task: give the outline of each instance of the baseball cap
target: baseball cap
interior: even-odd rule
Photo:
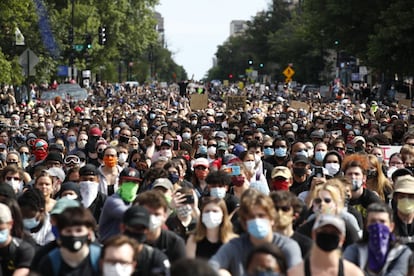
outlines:
[[[165,146],[172,147],[172,142],[169,140],[163,140],[161,144],[161,146]]]
[[[49,145],[49,151],[54,151],[52,150],[59,151],[61,153],[63,153],[64,150],[62,145],[58,143],[53,143]]]
[[[227,137],[226,133],[225,133],[222,131],[217,131],[216,135],[215,133],[215,138],[224,139]]]
[[[65,173],[63,169],[61,168],[56,167],[52,167],[44,171],[47,173],[51,176],[57,177],[59,180],[63,182],[65,178]]]
[[[218,143],[217,141],[217,150],[224,150],[224,151],[228,149],[228,147],[227,143],[223,141],[219,141]]]
[[[394,184],[394,192],[400,193],[413,194],[414,194],[414,177],[410,175],[405,175],[398,177],[395,183]]]
[[[45,160],[46,161],[57,161],[62,164],[63,164],[63,158],[61,153],[59,152],[49,152]]]
[[[102,131],[97,127],[92,127],[89,131],[89,135],[92,136],[102,136]]]
[[[95,165],[91,164],[86,164],[86,165],[80,168],[79,173],[80,176],[93,175],[97,175],[97,169]]]
[[[314,231],[322,227],[329,225],[334,226],[342,235],[346,235],[346,231],[345,224],[343,219],[337,216],[330,214],[321,214],[316,220],[314,225],[313,227],[313,231]]]
[[[0,143],[0,149],[7,149],[7,147],[4,143]]]
[[[125,225],[132,226],[143,226],[146,228],[150,227],[149,226],[150,219],[150,215],[147,209],[143,207],[138,205],[134,205],[127,209],[124,214],[122,220]]]
[[[79,199],[81,196],[79,184],[75,182],[69,181],[68,181],[61,184],[61,187],[58,193],[59,196],[66,191],[71,191],[75,192],[78,196]]]
[[[142,180],[139,171],[135,169],[130,167],[125,167],[121,172],[119,176],[120,180],[122,178],[123,180],[140,181]]]
[[[193,165],[193,169],[194,168],[198,166],[203,166],[207,168],[209,168],[209,163],[208,159],[201,157],[199,158],[197,158],[194,163]]]
[[[302,163],[309,164],[309,162],[308,158],[304,157],[306,156],[301,155],[297,155],[293,160],[294,165],[295,164],[298,163]]]
[[[68,197],[65,197],[58,199],[55,204],[50,213],[51,215],[60,214],[67,208],[72,207],[78,207],[80,206],[80,202],[76,200],[67,198]]]
[[[276,166],[272,171],[271,178],[273,179],[278,177],[282,177],[286,179],[288,179],[292,178],[292,175],[290,169],[284,166]]]
[[[159,178],[155,180],[153,184],[153,189],[159,187],[163,188],[167,190],[173,190],[173,185],[171,181],[169,179],[165,178]]]
[[[2,203],[0,203],[0,224],[7,223],[12,221],[12,217],[10,209],[8,206]]]

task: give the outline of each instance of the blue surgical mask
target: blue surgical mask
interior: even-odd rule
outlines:
[[[273,148],[264,148],[264,152],[263,150],[265,156],[271,156],[275,154],[275,152]]]
[[[226,196],[226,189],[223,187],[215,187],[210,189],[210,196],[213,197],[222,199],[223,198]]]
[[[199,149],[199,153],[203,155],[206,155],[207,153],[207,147],[205,146],[200,146]]]
[[[276,148],[275,151],[275,156],[278,157],[286,157],[287,153],[287,149],[285,148],[279,147],[281,148]]]
[[[32,217],[34,218],[27,218],[23,219],[23,224],[25,229],[30,230],[37,227],[39,225],[40,221],[35,218],[37,217]]]
[[[256,218],[247,221],[247,227],[248,233],[257,239],[264,239],[269,233],[271,231],[270,222],[268,219],[262,218]]]
[[[324,156],[325,158],[326,152],[324,151],[316,151],[314,156],[316,161],[319,162],[323,162]]]
[[[347,130],[351,130],[352,129],[352,125],[350,124],[345,124],[345,129]]]
[[[5,230],[1,230],[0,233],[0,244],[2,244],[6,243],[9,236],[9,229],[3,229]]]

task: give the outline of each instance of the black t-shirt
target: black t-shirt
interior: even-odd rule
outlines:
[[[309,178],[302,182],[297,182],[294,180],[292,185],[290,186],[289,190],[293,193],[298,196],[301,193],[309,190]]]
[[[312,246],[313,242],[311,238],[300,233],[296,231],[295,231],[293,235],[290,238],[296,241],[298,244],[301,250],[302,254],[302,258],[304,258],[308,256],[308,252],[309,253]]]
[[[167,256],[162,252],[158,249],[148,245],[143,244],[145,245],[139,254],[137,260],[137,266],[133,274],[135,276],[146,276],[165,275],[169,275],[170,263]]]
[[[11,243],[7,246],[3,248],[0,248],[0,257],[1,273],[0,275],[5,276],[12,275],[16,269],[23,268],[29,268],[33,257],[35,253],[34,247],[29,243],[25,241],[15,237],[13,237]]]
[[[195,228],[197,223],[197,219],[193,218],[189,224],[190,225],[184,226],[176,214],[173,214],[167,219],[166,224],[167,228],[172,231],[178,235],[186,241],[189,235]]]
[[[186,257],[185,244],[183,239],[172,231],[162,229],[160,236],[156,241],[152,242],[146,242],[150,245],[161,250],[168,258],[171,263],[175,261]]]
[[[198,258],[202,258],[207,260],[211,258],[218,250],[221,247],[222,243],[221,241],[220,241],[216,243],[212,243],[205,237],[204,239],[198,242],[197,241],[196,253],[196,257]]]
[[[58,247],[56,240],[54,240],[40,247],[36,252],[32,260],[31,267],[30,265],[31,270],[38,271],[39,267],[39,264],[42,258],[47,255],[50,251],[57,247]]]
[[[352,206],[361,213],[364,218],[366,218],[366,210],[368,206],[372,203],[381,203],[382,201],[375,193],[365,188],[364,187],[362,195],[358,198],[356,199],[352,199],[349,201],[349,205]]]

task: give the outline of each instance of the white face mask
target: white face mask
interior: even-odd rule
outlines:
[[[255,167],[255,161],[246,161],[244,162],[243,162],[246,167],[249,171],[253,171]]]
[[[191,137],[191,133],[188,132],[184,132],[182,135],[182,139],[185,140],[189,140]]]
[[[163,149],[165,150],[160,150],[160,155],[168,158],[172,158],[172,151],[169,149]]]
[[[120,163],[122,164],[125,163],[128,157],[128,154],[126,153],[120,153],[118,157],[119,164]]]
[[[325,165],[325,169],[327,170],[329,175],[332,176],[336,175],[338,172],[340,168],[340,164],[338,163],[326,163]]]
[[[14,191],[20,192],[22,190],[23,184],[22,182],[14,179],[10,179],[12,180],[6,180],[5,183],[9,185],[13,188]]]
[[[73,200],[75,200],[79,197],[75,194],[68,194],[64,196],[65,198]]]
[[[231,140],[234,140],[236,137],[236,135],[231,133],[232,134],[228,134],[228,138]]]
[[[150,230],[152,232],[156,231],[160,226],[161,228],[162,222],[163,224],[162,218],[161,216],[150,215],[149,231]]]
[[[82,203],[85,208],[88,208],[93,202],[96,198],[98,193],[99,185],[97,182],[89,181],[81,181],[80,183],[79,181],[80,192],[82,196]]]
[[[222,212],[215,212],[209,211],[211,212],[206,212],[202,214],[202,223],[207,227],[205,228],[212,229],[218,227],[222,222],[223,216]]]
[[[207,152],[208,155],[215,155],[216,153],[216,147],[208,147]]]
[[[78,148],[80,149],[84,149],[86,145],[87,141],[85,140],[81,140],[77,142]]]
[[[131,264],[127,264],[115,263],[116,264],[104,262],[103,265],[103,276],[127,276],[132,275],[133,271],[134,273],[134,268]]]

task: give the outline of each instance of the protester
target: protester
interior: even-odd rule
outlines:
[[[267,196],[254,189],[249,189],[243,193],[239,214],[242,226],[248,231],[239,237],[231,240],[220,248],[217,252],[210,260],[210,264],[217,270],[224,273],[229,273],[234,276],[244,275],[245,271],[245,261],[250,250],[255,246],[266,243],[272,243],[278,246],[282,251],[286,258],[288,268],[292,267],[301,261],[301,252],[299,247],[296,242],[282,235],[273,232],[273,228],[275,221],[275,209],[272,200]]]
[[[188,238],[186,246],[186,254],[187,258],[201,258],[208,259],[213,256],[222,245],[228,242],[237,236],[233,232],[232,225],[226,208],[223,199],[211,197],[207,197],[202,201],[201,211],[195,231]]]
[[[344,258],[361,268],[365,274],[369,274],[373,273],[381,275],[393,275],[391,274],[407,275],[409,259],[412,253],[408,246],[400,244],[395,239],[392,233],[394,229],[394,223],[392,211],[385,203],[372,203],[367,209],[366,225],[365,226],[363,239],[359,242],[347,247],[344,253]]]
[[[309,257],[305,258],[303,262],[293,267],[289,270],[287,275],[320,275],[324,274],[335,275],[364,275],[359,268],[349,261],[342,259],[340,249],[344,242],[345,236],[345,225],[342,219],[332,214],[321,214],[318,218],[313,227],[312,233],[312,237],[315,242],[310,252]]]

